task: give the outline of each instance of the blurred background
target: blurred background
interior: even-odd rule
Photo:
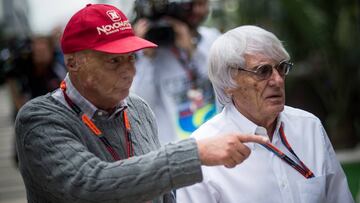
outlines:
[[[348,178],[350,188],[356,202],[360,203],[360,106],[360,67],[359,63],[360,55],[360,0],[354,0],[239,0],[210,0],[212,11],[204,24],[215,27],[224,32],[239,25],[252,24],[260,26],[274,33],[283,41],[295,64],[294,68],[287,78],[286,84],[287,98],[287,104],[307,110],[318,116],[323,123],[327,131]],[[26,88],[32,84],[26,78],[14,85],[12,77],[29,71],[25,69],[13,70],[15,65],[19,60],[23,64],[28,64],[27,60],[36,60],[28,58],[33,51],[30,45],[32,36],[46,37],[53,40],[52,48],[54,53],[59,52],[57,45],[60,33],[72,14],[83,7],[88,3],[107,3],[117,6],[128,16],[132,17],[134,0],[64,0],[60,1],[42,0],[0,0],[0,202],[15,203],[26,203],[24,186],[13,159],[13,119],[17,109],[27,100],[14,96],[14,88],[22,87],[23,92],[32,92]],[[51,67],[54,67],[54,75],[61,75],[61,55],[52,59]],[[31,97],[36,94],[33,92],[23,97]]]

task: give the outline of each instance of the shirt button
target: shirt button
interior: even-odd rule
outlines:
[[[103,112],[99,111],[98,114],[98,116],[103,116]]]

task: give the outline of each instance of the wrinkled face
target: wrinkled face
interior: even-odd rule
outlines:
[[[208,0],[193,0],[193,5],[191,15],[188,17],[187,22],[194,28],[198,27],[206,18],[208,14],[209,10],[209,4]]]
[[[84,55],[85,59],[76,74],[77,79],[80,83],[83,89],[82,94],[85,94],[87,99],[94,103],[98,107],[105,109],[112,108],[128,96],[130,87],[132,83],[135,74],[134,57],[133,53],[129,54],[108,54],[94,51],[90,51]]]
[[[234,70],[234,75],[233,79],[235,80],[239,87],[227,90],[227,93],[232,95],[232,97],[237,108],[242,114],[254,122],[259,125],[265,126],[276,119],[279,114],[283,109],[285,104],[284,76],[280,75],[277,70],[273,68],[272,75],[268,79],[260,80],[252,73],[238,70]],[[275,61],[261,55],[248,55],[245,57],[246,63],[245,69],[251,70],[255,70],[257,65],[270,64],[273,66],[277,65],[280,61]]]

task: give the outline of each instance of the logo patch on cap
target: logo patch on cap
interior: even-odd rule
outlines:
[[[121,20],[121,18],[119,14],[114,10],[110,10],[106,12],[108,16],[109,16],[112,21],[116,22]]]
[[[99,27],[99,26],[96,28],[98,32],[99,36],[100,35],[103,33],[107,35],[115,33],[120,31],[121,30],[131,29],[131,26],[128,20],[126,19],[122,20],[122,19],[119,13],[115,10],[110,10],[106,11],[107,16],[115,23],[103,25]]]

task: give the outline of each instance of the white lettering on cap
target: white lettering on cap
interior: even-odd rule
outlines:
[[[98,35],[101,35],[103,33],[107,35],[117,32],[121,30],[131,29],[131,23],[130,25],[129,21],[119,21],[121,22],[116,22],[112,24],[102,25],[101,27],[97,27]]]

